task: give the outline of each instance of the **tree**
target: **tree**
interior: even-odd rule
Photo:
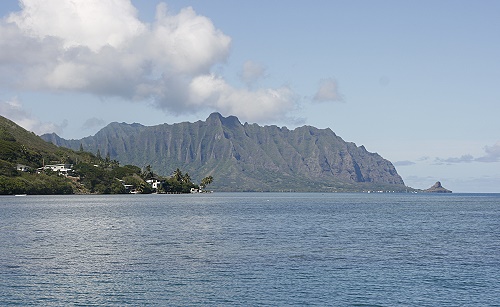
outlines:
[[[187,173],[182,177],[182,181],[185,183],[189,183],[191,182],[191,178],[189,174]]]
[[[80,177],[80,182],[92,193],[110,193],[110,187],[112,183],[113,179],[110,172],[105,169],[97,167],[89,163],[79,163],[73,168],[75,175]]]
[[[114,159],[112,161],[111,159],[110,165],[112,169],[118,168],[119,166],[119,161],[118,161]]]
[[[148,194],[152,193],[152,190],[150,185],[145,182],[144,181],[140,176],[136,175],[131,175],[133,176],[128,176],[123,178],[124,183],[129,185],[133,185],[135,189],[135,190],[139,191],[142,194]]]
[[[83,149],[83,146],[81,142],[80,145],[79,151],[81,152],[85,151]]]
[[[206,188],[205,187],[213,182],[213,178],[212,176],[208,176],[204,178],[203,178],[200,185],[202,188]]]
[[[101,153],[99,149],[98,148],[96,155],[97,158],[100,162],[102,160]]]
[[[176,181],[181,182],[183,178],[183,175],[179,168],[178,168],[174,171],[173,176],[173,177]]]
[[[142,172],[141,176],[144,180],[148,180],[153,178],[154,176],[154,174],[152,170],[151,165],[147,165],[145,168],[144,172]]]
[[[110,191],[111,189],[111,194],[124,194],[126,193],[126,189],[124,185],[119,181],[118,180],[114,180],[111,185]]]

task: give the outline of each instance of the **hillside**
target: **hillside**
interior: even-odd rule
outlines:
[[[1,174],[6,175],[13,173],[17,164],[22,164],[34,169],[41,167],[44,163],[49,164],[53,162],[60,163],[72,163],[79,158],[89,160],[92,155],[88,153],[76,153],[72,150],[54,145],[45,141],[35,134],[24,129],[8,119],[0,116],[0,164]]]
[[[69,149],[58,147],[45,141],[33,133],[28,131],[0,115],[0,194],[72,194],[77,184],[68,178],[56,175],[51,172],[42,172],[37,175],[36,170],[44,165],[54,163],[75,163],[78,159],[90,161],[93,155],[89,153],[76,153]],[[17,171],[20,167],[25,171]]]
[[[269,126],[260,126],[256,124],[243,124],[234,116],[224,117],[217,113],[213,113],[204,121],[165,124],[149,127],[138,124],[111,123],[96,134],[79,140],[65,140],[54,134],[43,135],[42,138],[55,144],[77,150],[82,145],[84,150],[96,153],[98,150],[123,164],[150,165],[161,174],[165,175],[170,173],[172,169],[180,168],[188,172],[195,181],[209,175],[215,178],[211,188],[220,191],[321,191],[406,190],[403,180],[397,173],[392,163],[375,153],[370,153],[362,146],[346,142],[329,129],[319,129],[309,126],[305,126],[290,130],[285,127]]]
[[[166,193],[188,193],[193,187],[197,190],[198,186],[191,182],[190,178],[178,170],[178,178],[163,178],[154,173],[150,166],[143,169],[133,165],[120,166],[118,161],[80,150],[76,151],[49,143],[0,115],[0,195],[25,194],[101,194],[150,193],[154,191]]]

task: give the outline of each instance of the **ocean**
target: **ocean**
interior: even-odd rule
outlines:
[[[333,306],[500,306],[500,194],[395,194],[249,193],[213,193],[188,195],[11,196],[0,197],[0,306]]]

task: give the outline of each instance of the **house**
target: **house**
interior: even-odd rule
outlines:
[[[150,179],[145,181],[149,184],[150,184],[152,188],[157,190],[161,185],[162,182],[160,180],[156,179]]]
[[[44,170],[51,170],[60,174],[67,176],[72,170],[72,165],[70,164],[54,164],[52,165],[46,165],[40,168],[38,168],[38,171],[39,173]]]
[[[202,190],[201,189],[191,188],[190,191],[192,193],[202,193]]]
[[[120,179],[115,179],[117,180],[124,186],[125,190],[126,193],[131,194],[137,194],[137,190],[136,190],[134,185],[130,184],[125,184],[125,181]]]
[[[128,192],[129,194],[131,193],[135,194],[135,186],[133,185],[127,184],[123,184],[125,188],[127,194]]]
[[[18,163],[16,168],[18,171],[27,172],[29,171],[30,167],[25,165],[19,164]]]

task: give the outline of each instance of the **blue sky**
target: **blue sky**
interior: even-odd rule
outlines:
[[[500,1],[236,1],[224,0],[202,1],[113,1],[91,0],[69,2],[65,0],[40,1],[34,0],[3,0],[0,7],[0,114],[37,133],[54,132],[65,138],[79,138],[94,134],[110,122],[137,122],[147,125],[203,120],[213,111],[237,116],[244,122],[294,127],[305,125],[331,129],[345,140],[361,145],[393,162],[408,186],[425,189],[440,180],[445,187],[456,192],[500,192],[500,34]]]

